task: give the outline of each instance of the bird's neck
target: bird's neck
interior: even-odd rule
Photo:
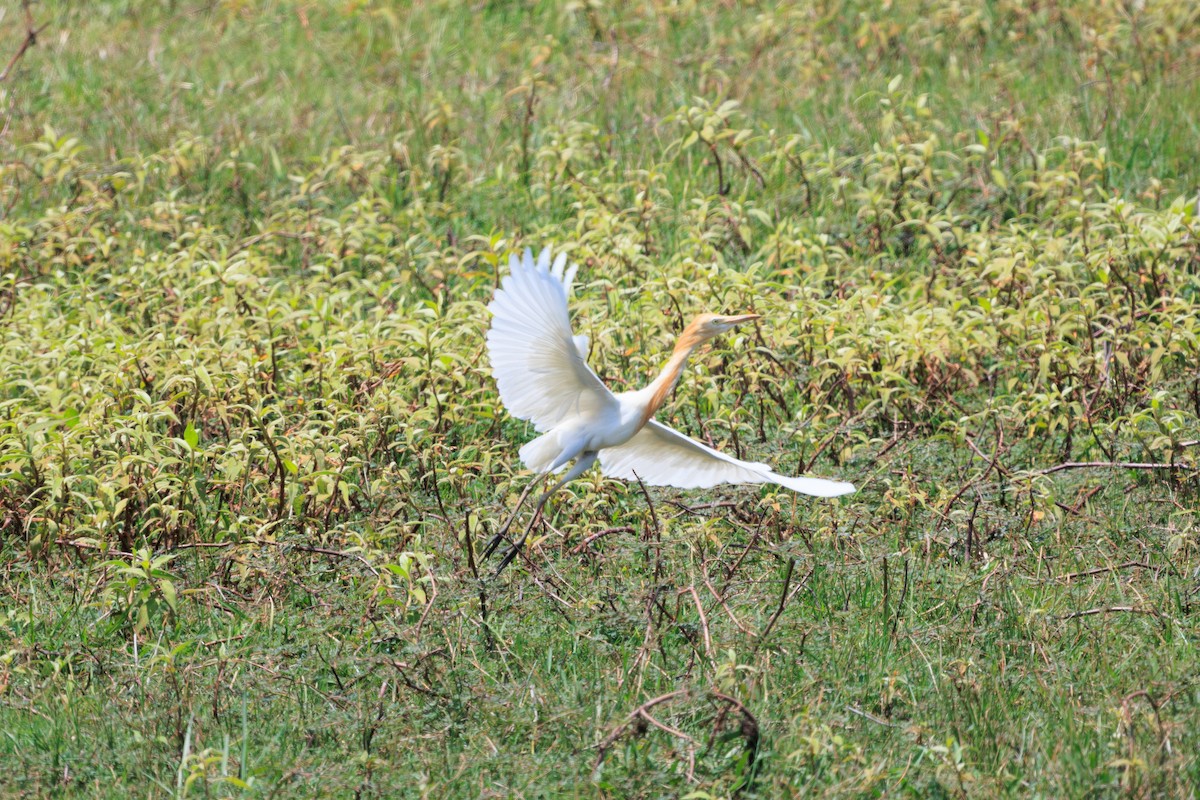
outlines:
[[[657,377],[644,389],[649,397],[642,421],[643,425],[653,417],[666,401],[677,384],[686,363],[693,350],[704,341],[689,328],[679,339],[671,356]]]

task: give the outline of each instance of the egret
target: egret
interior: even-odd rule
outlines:
[[[574,460],[567,472],[537,499],[532,519],[496,569],[497,575],[513,560],[539,518],[548,499],[564,485],[585,473],[599,459],[603,476],[639,480],[648,485],[703,489],[720,484],[777,484],[808,496],[835,497],[856,491],[850,483],[810,477],[790,477],[775,473],[768,464],[744,461],[721,453],[653,419],[673,390],[691,353],[699,346],[737,326],[761,318],[757,313],[730,316],[702,313],[684,329],[659,376],[642,389],[613,394],[587,364],[588,337],[572,335],[568,305],[577,265],[568,266],[565,252],[552,259],[548,246],[535,261],[531,250],[510,257],[509,271],[488,307],[493,317],[486,340],[502,403],[511,415],[531,422],[540,435],[519,449],[520,460],[538,476],[528,485],[509,518],[485,548],[483,558],[489,558],[506,535],[531,490]]]

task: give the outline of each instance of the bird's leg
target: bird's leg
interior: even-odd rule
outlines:
[[[489,558],[507,534],[529,494],[552,473],[547,472],[539,475],[529,483],[520,497],[509,518],[489,542],[483,551],[482,559]]]
[[[516,556],[523,546],[530,532],[541,516],[545,504],[550,497],[565,484],[581,475],[595,463],[598,454],[594,451],[584,453],[564,476],[549,489],[540,496],[536,504],[534,514],[519,539],[506,554],[497,567],[495,574],[499,575],[504,569]]]

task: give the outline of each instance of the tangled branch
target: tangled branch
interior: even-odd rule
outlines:
[[[30,0],[22,0],[22,8],[25,19],[25,36],[22,42],[0,75],[0,82],[4,82],[9,76],[13,68],[29,49],[37,43],[38,36],[50,23],[46,23],[39,27],[35,23],[31,7]]]

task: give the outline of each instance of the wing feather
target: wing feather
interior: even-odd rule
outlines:
[[[772,471],[768,464],[744,461],[724,454],[690,438],[652,419],[632,439],[620,446],[601,450],[599,454],[603,475],[631,480],[639,478],[646,484],[682,488],[706,488],[726,483],[737,484],[775,483],[804,494],[821,497],[835,497],[856,491],[853,484],[817,478],[783,476]]]
[[[513,416],[531,421],[539,432],[547,431],[571,415],[593,415],[617,404],[616,399],[584,360],[570,327],[568,299],[577,266],[566,267],[566,254],[561,252],[552,265],[550,250],[546,247],[535,262],[532,252],[526,250],[523,257],[510,257],[510,274],[504,278],[489,307],[493,318],[487,337],[490,359],[503,404]]]

